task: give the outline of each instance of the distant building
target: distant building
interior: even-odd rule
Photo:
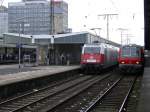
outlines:
[[[50,14],[51,10],[50,6],[50,2],[46,0],[23,0],[22,2],[10,3],[8,5],[8,29],[9,33],[19,33],[19,26],[20,28],[21,33],[26,34],[36,35],[43,34],[50,34],[51,29],[50,28]],[[66,2],[62,1],[54,1],[54,29],[56,30],[54,30],[56,34],[59,33],[65,32],[68,28],[68,5]]]
[[[3,33],[7,33],[8,31],[8,17],[7,8],[3,6],[0,6],[0,35],[1,37]]]

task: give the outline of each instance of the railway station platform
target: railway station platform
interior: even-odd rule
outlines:
[[[139,104],[138,105],[137,112],[150,112],[150,65],[149,67],[150,63],[150,59],[149,61],[147,61],[145,69],[144,67],[144,72],[141,86],[140,95]]]
[[[78,69],[81,67],[79,66],[45,66],[29,67],[23,67],[19,72],[18,65],[1,65],[0,68],[0,86],[8,85],[11,84],[19,82],[33,79],[37,78],[44,77],[55,74],[62,73],[60,72],[65,72]]]
[[[140,95],[139,103],[137,108],[137,112],[150,112],[150,52],[148,51],[146,52],[145,53],[145,64],[143,76],[142,82],[141,86]]]
[[[20,67],[16,64],[17,65],[0,65],[0,100],[4,98],[10,97],[19,93],[22,93],[26,91],[30,91],[34,90],[34,89],[39,87],[43,87],[50,83],[54,82],[57,80],[61,79],[65,79],[74,75],[78,74],[80,67],[80,66],[43,66],[37,66],[31,67],[33,66],[27,67],[21,67],[21,69],[18,68]]]

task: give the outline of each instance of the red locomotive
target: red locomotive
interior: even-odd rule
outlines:
[[[85,44],[82,49],[81,62],[80,62],[82,70],[85,72],[86,71],[90,71],[94,72],[99,71],[102,69],[115,65],[117,65],[118,61],[117,58],[118,60],[118,48],[108,44],[102,43],[95,43],[91,44]]]
[[[122,72],[129,73],[134,73],[141,72],[143,70],[144,64],[144,52],[143,47],[136,45],[132,44],[130,45],[125,45],[120,48],[119,55],[119,60],[118,58],[119,64],[119,68]]]

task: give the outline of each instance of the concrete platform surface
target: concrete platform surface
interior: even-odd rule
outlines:
[[[150,67],[145,67],[144,70],[143,78],[141,88],[141,92],[140,99],[137,112],[150,112]]]
[[[3,70],[6,74],[5,75],[1,74],[0,75],[0,86],[1,86],[13,83],[18,82],[25,80],[36,78],[37,78],[50,75],[53,74],[59,73],[71,70],[74,70],[80,68],[80,66],[45,66],[29,67],[23,67],[19,73],[18,66],[19,65],[14,65],[12,66],[7,67],[9,66],[5,67],[7,68],[3,67],[0,67],[0,72],[1,70],[0,74]],[[10,71],[12,70],[16,72],[7,72],[10,70]]]

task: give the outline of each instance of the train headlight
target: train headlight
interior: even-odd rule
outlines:
[[[123,61],[120,63],[124,64],[126,62]]]
[[[137,61],[136,64],[139,64],[139,61]]]

